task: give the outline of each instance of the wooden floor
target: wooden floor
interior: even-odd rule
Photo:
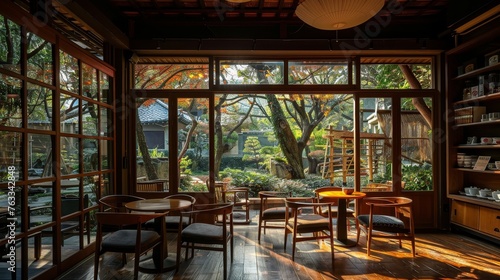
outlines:
[[[417,234],[417,257],[411,258],[409,243],[405,243],[403,249],[399,249],[396,241],[375,240],[372,249],[372,257],[366,257],[365,237],[361,236],[360,245],[352,248],[335,247],[335,267],[331,268],[329,246],[320,246],[315,241],[298,243],[298,250],[295,257],[295,262],[291,262],[291,243],[287,247],[287,251],[283,251],[283,231],[278,229],[268,229],[261,242],[257,242],[257,218],[253,212],[252,224],[248,225],[236,225],[235,230],[235,251],[234,260],[229,269],[229,279],[268,279],[272,280],[317,279],[500,279],[500,248],[490,243],[486,243],[474,238],[456,234]],[[176,274],[169,272],[162,274],[151,274],[139,273],[139,279],[222,279],[222,252],[195,251],[195,257],[181,264],[180,271]],[[133,261],[129,260],[125,267],[121,267],[121,254],[105,253],[100,264],[99,279],[132,279]],[[93,258],[89,258],[58,279],[93,279]],[[175,236],[171,235],[172,245],[170,250],[175,251]],[[355,239],[354,230],[349,234]]]

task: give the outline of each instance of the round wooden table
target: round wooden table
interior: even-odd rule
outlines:
[[[131,211],[163,213],[173,210],[180,210],[188,208],[193,204],[190,201],[181,199],[176,199],[164,198],[162,199],[149,199],[133,201],[125,204],[126,208]],[[163,235],[164,241],[164,249],[165,259],[161,260],[161,249],[156,246],[153,250],[153,257],[141,260],[139,268],[141,271],[146,272],[155,273],[169,271],[177,268],[176,265],[176,260],[175,255],[173,258],[169,258],[168,248],[167,243],[168,245],[167,235]],[[158,232],[162,232],[160,228],[165,226],[164,217],[155,220],[155,228]],[[160,262],[163,262],[163,270],[159,272]]]
[[[346,201],[349,199],[361,199],[367,195],[361,192],[354,192],[351,194],[346,194],[342,191],[325,191],[319,193],[319,197],[325,197],[338,199],[338,203],[337,222],[336,234],[335,245],[346,247],[351,247],[357,245],[356,241],[350,240],[347,237],[347,217],[346,213],[347,205]]]

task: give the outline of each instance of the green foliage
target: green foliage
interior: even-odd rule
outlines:
[[[405,190],[412,190],[419,191],[432,190],[433,181],[432,170],[432,165],[428,164],[424,164],[423,166],[415,165],[402,166],[402,179],[405,183]]]
[[[165,157],[165,154],[162,152],[157,149],[159,148],[155,148],[149,151],[151,158],[160,158]]]
[[[268,169],[271,160],[281,161],[286,163],[286,159],[283,155],[281,151],[280,147],[276,146],[272,147],[273,146],[265,146],[261,148],[259,152],[262,159],[260,163],[261,166]]]
[[[239,187],[248,187],[250,190],[250,197],[256,197],[259,191],[269,190],[273,190],[273,186],[275,186],[277,182],[277,178],[269,174],[265,174],[253,171],[245,171],[237,169],[231,169],[227,168],[220,172],[221,179],[227,178],[231,178],[232,184]]]
[[[181,172],[182,173],[186,175],[190,175],[191,174],[191,170],[189,169],[192,163],[192,160],[187,157],[183,157],[180,161],[179,165]]]

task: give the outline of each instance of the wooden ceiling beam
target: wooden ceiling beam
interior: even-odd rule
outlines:
[[[102,13],[102,11],[86,0],[81,0],[67,1],[55,0],[60,2],[61,6],[77,20],[84,23],[94,32],[102,36],[106,41],[119,48],[125,49],[129,49],[129,39],[107,16]]]

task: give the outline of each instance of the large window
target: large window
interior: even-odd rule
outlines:
[[[113,71],[97,61],[83,61],[77,47],[65,42],[64,47],[58,48],[54,39],[45,38],[31,32],[23,33],[24,28],[0,15],[0,213],[16,219],[15,253],[18,261],[16,269],[19,277],[28,279],[57,265],[56,260],[64,261],[89,246],[95,238],[95,220],[93,216],[97,208],[97,201],[101,195],[115,193],[112,188],[114,175],[113,153],[115,144],[113,128],[114,120],[113,94],[111,88]],[[6,254],[8,240],[4,232],[0,234],[0,255]],[[7,262],[1,262],[0,269],[7,271]],[[55,64],[60,70],[55,78]],[[58,239],[57,231],[61,233]]]

